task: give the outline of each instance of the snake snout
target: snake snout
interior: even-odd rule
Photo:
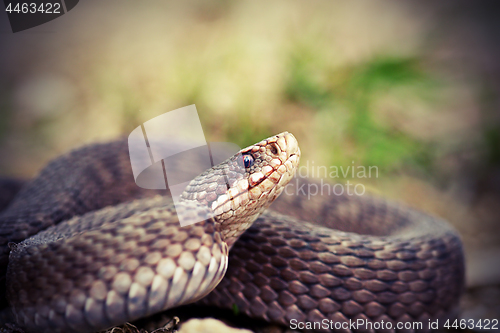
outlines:
[[[300,156],[300,151],[297,140],[293,134],[287,132],[283,132],[285,133],[282,133],[286,144],[286,149],[288,152],[289,156],[291,156],[295,155]]]

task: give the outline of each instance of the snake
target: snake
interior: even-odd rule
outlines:
[[[398,331],[400,323],[424,322],[423,332],[431,320],[450,318],[455,314],[464,288],[464,256],[459,233],[445,221],[400,203],[370,195],[306,195],[301,192],[279,196],[293,180],[298,189],[315,184],[313,180],[294,177],[301,155],[297,140],[291,133],[283,132],[248,147],[193,179],[175,203],[167,190],[145,190],[135,184],[126,139],[94,144],[71,151],[53,160],[32,180],[21,186],[12,181],[2,200],[3,210],[0,214],[0,271],[6,318],[29,332],[94,332],[193,302],[230,309],[237,308],[240,314],[288,327],[325,332],[335,331],[352,332],[363,328],[351,326],[361,320],[366,325],[386,322],[385,331]],[[180,216],[196,223],[180,226]],[[366,326],[365,330],[374,332],[380,329]]]

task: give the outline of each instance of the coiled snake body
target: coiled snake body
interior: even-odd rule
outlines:
[[[181,205],[174,207],[168,194],[140,189],[133,181],[126,140],[85,147],[58,158],[47,166],[36,179],[24,186],[0,215],[0,264],[2,276],[6,273],[6,294],[13,317],[24,329],[36,332],[92,332],[197,300],[222,307],[238,307],[239,311],[253,317],[288,326],[292,323],[335,323],[362,320],[395,324],[387,331],[396,331],[398,322],[420,321],[426,330],[428,320],[449,316],[457,305],[464,283],[463,248],[457,233],[443,221],[401,205],[368,196],[318,196],[308,200],[302,196],[283,196],[268,210],[268,206],[278,197],[295,172],[301,152],[293,135],[285,132],[244,149],[229,160],[205,172],[191,182],[182,196]],[[215,216],[185,227],[179,225],[178,214],[195,219],[211,211]],[[313,326],[322,331],[336,330],[351,331],[351,326]]]

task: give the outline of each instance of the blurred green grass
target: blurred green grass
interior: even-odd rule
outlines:
[[[398,170],[408,164],[417,169],[430,172],[435,153],[431,143],[415,138],[386,122],[377,122],[374,101],[381,95],[397,95],[399,89],[407,89],[406,93],[412,94],[416,98],[433,100],[439,93],[439,79],[426,72],[420,64],[421,59],[414,57],[397,57],[389,55],[377,56],[361,64],[340,69],[324,68],[309,68],[318,63],[307,51],[292,55],[289,64],[289,77],[285,85],[285,94],[290,101],[302,104],[317,113],[342,112],[347,112],[347,117],[332,117],[331,121],[322,122],[320,129],[324,143],[321,151],[332,151],[330,165],[342,164],[346,165],[355,158],[360,165],[378,166],[383,173]],[[330,126],[340,119],[346,124],[340,125],[344,128],[343,137],[339,138]],[[341,149],[347,141],[352,145],[350,150]]]

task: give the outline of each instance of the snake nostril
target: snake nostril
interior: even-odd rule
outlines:
[[[276,143],[274,143],[270,145],[270,150],[273,155],[277,155],[279,151],[277,146]]]

